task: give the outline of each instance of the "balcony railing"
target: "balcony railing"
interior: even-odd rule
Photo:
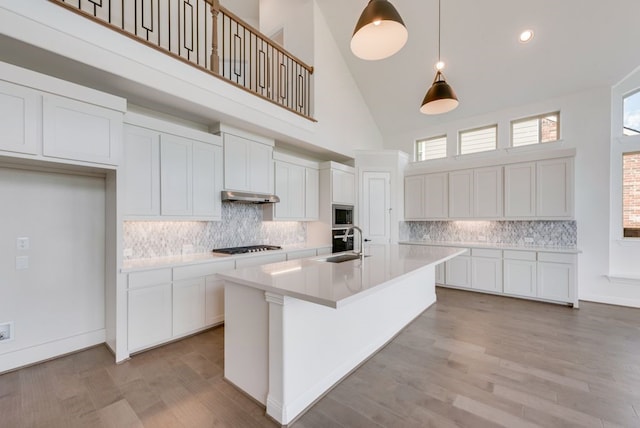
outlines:
[[[71,10],[218,77],[223,78],[233,84],[305,117],[311,119],[311,90],[313,69],[219,4],[219,0],[49,0]]]

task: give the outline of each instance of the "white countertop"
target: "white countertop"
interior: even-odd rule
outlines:
[[[551,252],[577,254],[582,252],[574,246],[545,246],[523,245],[499,243],[481,242],[440,241],[424,240],[417,240],[415,241],[401,241],[400,244],[430,246],[438,246],[462,248],[481,248],[507,250],[526,251]]]
[[[224,272],[218,274],[221,278],[250,287],[331,307],[337,308],[349,302],[367,295],[382,287],[390,286],[406,274],[427,266],[437,264],[461,254],[464,250],[458,248],[400,245],[370,245],[365,248],[365,253],[370,257],[339,263],[331,263],[320,260],[333,255],[276,263]]]
[[[293,245],[291,246],[283,246],[281,250],[273,250],[261,252],[232,255],[226,255],[211,252],[172,256],[125,260],[122,267],[121,272],[126,273],[157,268],[168,268],[180,266],[186,266],[196,264],[216,262],[276,254],[280,254],[298,251],[315,249],[330,248],[330,245],[311,246],[303,245]]]

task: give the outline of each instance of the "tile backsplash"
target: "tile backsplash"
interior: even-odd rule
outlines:
[[[577,226],[575,221],[413,221],[400,223],[400,240],[420,240],[466,242],[481,242],[505,244],[539,246],[577,246]]]
[[[208,252],[215,248],[231,247],[258,244],[285,245],[305,244],[308,230],[305,222],[262,222],[262,205],[222,203],[222,222],[192,221],[125,221],[123,228],[123,249],[131,249],[131,254],[124,257],[126,259],[139,259],[180,255],[184,245],[193,245],[192,253]]]

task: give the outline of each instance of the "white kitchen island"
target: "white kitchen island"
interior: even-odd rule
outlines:
[[[366,249],[367,258],[331,264],[320,257],[270,264],[220,273],[225,282],[225,378],[267,407],[265,412],[281,424],[289,424],[328,390],[383,346],[415,318],[435,302],[435,266],[462,253],[465,249],[400,245],[373,245]]]

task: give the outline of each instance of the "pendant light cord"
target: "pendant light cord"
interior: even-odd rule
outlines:
[[[441,46],[440,48],[441,42],[441,0],[438,0],[438,62],[441,62],[441,52],[440,54]]]

